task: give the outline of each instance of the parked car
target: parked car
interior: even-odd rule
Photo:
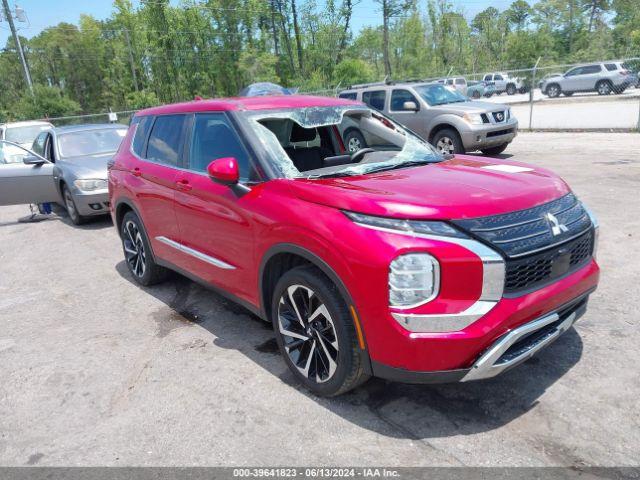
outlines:
[[[485,83],[494,85],[495,93],[498,94],[505,92],[509,95],[513,95],[517,93],[525,93],[527,89],[523,80],[517,77],[512,77],[506,73],[499,72],[495,73],[491,73],[484,75],[483,80]]]
[[[544,80],[540,87],[542,92],[551,98],[557,97],[561,94],[570,96],[577,92],[587,92],[594,91],[601,95],[608,95],[612,93],[621,93],[632,84],[634,79],[632,74],[625,63],[621,62],[605,62],[573,67],[564,74],[549,77]]]
[[[391,117],[423,138],[433,144],[441,154],[462,153],[478,150],[490,155],[502,153],[517,134],[518,122],[511,114],[509,107],[499,104],[471,101],[467,97],[440,84],[416,82],[366,86],[340,92],[339,97],[359,100]],[[351,128],[344,133],[349,150],[354,151],[368,146],[366,139],[357,129]]]
[[[468,85],[467,80],[463,77],[453,77],[451,78],[446,78],[438,80],[437,83],[441,83],[450,87],[454,89],[467,97],[468,93],[467,91]]]
[[[23,122],[17,122],[0,124],[0,139],[18,144],[28,149],[31,146],[37,135],[43,131],[52,129],[53,127],[52,123],[41,121],[25,121]]]
[[[219,290],[272,324],[282,357],[295,377],[317,395],[339,395],[375,376],[405,382],[452,382],[489,378],[520,363],[564,333],[584,313],[588,297],[598,283],[598,267],[593,256],[598,229],[596,220],[562,180],[548,170],[524,164],[469,156],[442,157],[433,147],[387,116],[358,102],[326,97],[278,96],[255,98],[205,100],[152,108],[137,113],[108,173],[112,217],[121,239],[124,258],[133,280],[145,286],[161,282],[172,269]],[[346,120],[380,143],[348,153],[341,134]]]
[[[8,189],[0,192],[0,205],[14,204],[56,202],[65,207],[73,224],[81,224],[91,216],[108,214],[107,165],[127,132],[127,126],[115,124],[97,124],[60,127],[43,131],[36,137],[31,150],[13,143],[11,148],[18,148],[21,152],[21,162],[0,166],[0,183]]]
[[[467,97],[474,99],[479,99],[482,97],[490,98],[495,92],[495,87],[482,81],[471,81],[467,83]]]

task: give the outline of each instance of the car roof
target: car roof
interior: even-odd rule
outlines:
[[[204,111],[244,111],[274,109],[345,106],[362,106],[361,102],[332,97],[297,95],[283,95],[281,96],[238,97],[202,100],[196,100],[188,102],[170,104],[146,109],[138,112],[135,116],[156,115],[178,113],[190,113]]]
[[[45,121],[21,121],[17,122],[9,122],[2,124],[0,124],[0,126],[8,128],[11,128],[27,126],[49,126],[53,127],[54,126],[50,123]]]
[[[127,125],[121,124],[103,123],[105,124],[90,124],[72,125],[57,127],[53,128],[56,134],[87,131],[99,129],[128,129]]]

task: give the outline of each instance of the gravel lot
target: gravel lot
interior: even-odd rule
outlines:
[[[143,289],[133,284],[125,268],[117,235],[109,220],[99,220],[81,228],[73,227],[66,218],[24,225],[15,221],[29,211],[26,206],[0,208],[0,465],[382,465],[393,466],[444,465],[504,466],[509,465],[637,465],[640,458],[640,351],[637,338],[640,303],[640,263],[634,255],[640,233],[640,134],[521,134],[503,156],[554,168],[597,213],[602,224],[599,257],[603,270],[601,286],[592,297],[589,312],[556,343],[525,364],[493,380],[466,384],[413,386],[374,381],[338,399],[318,399],[297,386],[277,353],[271,329],[242,309],[180,277],[158,287]]]

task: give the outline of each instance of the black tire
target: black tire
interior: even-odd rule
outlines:
[[[567,97],[571,97],[574,93],[575,92],[563,92],[563,95]]]
[[[166,268],[162,267],[155,263],[149,241],[143,225],[139,218],[132,210],[125,214],[120,227],[120,232],[126,264],[128,269],[135,281],[141,285],[146,286],[154,285],[163,281],[167,278],[170,272]]]
[[[481,98],[481,94],[480,91],[476,90],[472,92],[472,98],[476,99],[480,99]]]
[[[458,132],[448,127],[437,132],[434,136],[431,143],[441,154],[464,154],[465,150]]]
[[[493,93],[488,93],[484,94],[484,97],[489,98],[491,98],[492,97],[494,93],[492,92]]]
[[[74,225],[80,225],[86,222],[89,218],[79,214],[76,205],[75,201],[72,194],[67,185],[62,185],[62,194],[65,206],[66,211],[70,219]]]
[[[606,80],[600,80],[596,85],[596,90],[599,95],[608,95],[612,93],[613,89],[613,87],[610,81]]]
[[[562,92],[561,88],[557,83],[553,83],[549,85],[548,85],[545,91],[546,95],[550,98],[557,98]]]
[[[509,95],[514,95],[517,91],[517,89],[515,85],[513,84],[508,84],[506,87],[506,93]]]
[[[364,371],[361,353],[353,321],[348,308],[337,288],[320,270],[310,266],[301,266],[288,271],[280,278],[275,287],[271,305],[271,317],[277,342],[285,362],[298,381],[315,394],[322,396],[335,396],[346,392],[365,382],[369,378]],[[321,311],[322,306],[327,308],[308,322],[311,313]]]
[[[482,153],[486,155],[498,155],[505,151],[509,143],[505,143],[500,145],[493,147],[481,149]]]
[[[361,133],[356,129],[350,129],[346,134],[344,138],[345,147],[348,153],[354,153],[357,151],[367,147],[366,141]]]

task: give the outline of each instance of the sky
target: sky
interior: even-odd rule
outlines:
[[[9,6],[13,9],[16,3],[25,10],[29,23],[15,23],[20,30],[20,35],[29,38],[36,35],[45,28],[63,22],[77,24],[81,14],[89,14],[99,19],[104,19],[110,16],[112,9],[112,0],[91,0],[87,1],[73,0],[17,0],[9,0]],[[381,17],[379,5],[372,0],[361,0],[354,8],[353,31],[357,32],[366,25],[377,25],[381,23]],[[471,18],[481,11],[490,6],[494,6],[500,10],[507,8],[514,0],[453,0],[452,2],[457,8],[461,8],[467,17]],[[3,20],[0,24],[0,48],[4,46],[10,33],[8,24]],[[171,0],[171,4],[178,4],[179,0]],[[426,5],[426,0],[421,0],[423,9]],[[134,5],[138,4],[138,0],[134,0]],[[318,4],[322,4],[322,0],[318,0]]]

